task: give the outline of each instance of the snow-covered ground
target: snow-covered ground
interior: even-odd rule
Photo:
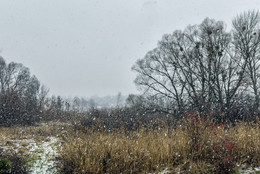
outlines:
[[[260,167],[247,167],[247,165],[245,164],[241,165],[239,165],[237,166],[239,170],[240,174],[253,174],[260,173]]]
[[[30,173],[33,174],[53,174],[57,173],[57,169],[55,166],[55,158],[57,155],[57,147],[59,143],[57,138],[55,137],[50,137],[48,141],[46,141],[39,143],[34,143],[34,147],[33,145],[30,151],[32,153],[30,154],[36,155],[36,157],[35,161],[33,161],[29,170]]]
[[[53,174],[58,173],[58,171],[56,167],[56,158],[58,155],[58,148],[60,145],[59,139],[55,137],[49,137],[45,139],[40,141],[40,140],[37,141],[33,139],[10,140],[6,141],[9,142],[4,145],[2,145],[2,149],[5,151],[13,152],[26,155],[28,158],[28,170],[30,174]]]

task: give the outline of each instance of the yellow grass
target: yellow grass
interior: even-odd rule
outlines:
[[[171,173],[230,173],[236,169],[236,165],[241,164],[247,164],[253,166],[260,166],[260,129],[258,123],[246,123],[240,122],[233,126],[229,125],[214,124],[213,122],[200,120],[194,123],[189,120],[183,120],[175,127],[168,127],[161,123],[160,129],[144,128],[133,131],[129,131],[123,128],[115,131],[110,131],[105,129],[97,130],[97,127],[89,128],[73,129],[74,127],[69,125],[55,124],[42,124],[41,126],[31,127],[0,128],[0,144],[13,146],[13,140],[31,138],[48,141],[48,136],[58,136],[62,144],[60,149],[58,158],[60,171],[64,173],[74,173],[78,174],[89,173],[158,173],[166,169]],[[26,141],[22,141],[22,147],[26,147]]]
[[[194,124],[184,120],[178,128],[163,128],[159,130],[155,130],[142,128],[138,131],[127,132],[123,129],[113,132],[100,131],[96,132],[89,128],[83,132],[72,133],[66,137],[64,137],[65,143],[61,152],[62,170],[71,173],[148,173],[150,172],[157,173],[167,168],[172,173],[182,172],[185,173],[230,173],[235,169],[237,164],[242,164],[247,163],[253,166],[260,166],[260,130],[258,124],[253,124],[239,123],[234,126],[227,126],[226,124],[224,129],[221,125],[216,125],[212,129],[212,122],[202,122]]]

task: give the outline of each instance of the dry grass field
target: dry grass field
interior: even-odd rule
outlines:
[[[258,122],[247,123],[241,122],[231,125],[216,123],[208,120],[204,117],[193,116],[180,120],[177,126],[173,127],[166,126],[162,121],[156,129],[145,127],[132,131],[122,128],[113,131],[100,127],[75,127],[70,124],[57,122],[28,127],[10,127],[0,128],[0,162],[6,165],[0,171],[23,171],[19,173],[34,173],[38,166],[40,172],[45,171],[45,173],[73,173],[77,174],[94,173],[243,173],[251,167],[255,167],[254,173],[259,172],[257,167],[260,166],[260,130]],[[41,156],[53,154],[52,156],[44,158]],[[52,147],[48,152],[45,151],[46,147]]]
[[[110,132],[103,130],[96,132],[89,128],[81,132],[73,133],[64,138],[65,143],[60,153],[61,169],[65,173],[159,173],[163,171],[170,173],[234,173],[232,172],[242,173],[242,169],[238,165],[256,166],[260,166],[260,131],[258,123],[238,123],[234,126],[222,125],[220,124],[216,125],[209,121],[201,119],[197,119],[197,121],[189,120],[182,120],[177,128],[172,128],[164,127],[162,123],[161,128],[156,130],[145,128],[130,132],[124,130],[123,128],[114,132]]]

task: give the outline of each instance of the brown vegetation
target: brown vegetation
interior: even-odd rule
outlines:
[[[260,162],[259,158],[260,152],[260,131],[258,123],[238,123],[234,126],[228,125],[223,125],[219,123],[214,123],[203,118],[196,117],[195,119],[191,118],[181,120],[176,128],[170,128],[162,122],[158,129],[143,128],[133,131],[128,131],[123,128],[111,132],[105,129],[97,131],[91,128],[87,128],[83,131],[71,132],[67,136],[63,136],[65,143],[61,151],[61,173],[137,173],[160,172],[167,168],[172,173],[180,172],[187,173],[230,173],[235,170],[237,164],[249,164],[253,166],[259,166]]]

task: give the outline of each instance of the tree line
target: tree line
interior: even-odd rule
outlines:
[[[224,22],[206,18],[200,25],[189,25],[183,30],[177,30],[170,34],[165,34],[159,42],[156,48],[148,52],[144,58],[138,60],[132,69],[138,73],[135,83],[142,88],[147,96],[152,96],[156,98],[163,98],[170,110],[180,115],[188,111],[198,111],[201,113],[206,113],[214,117],[221,116],[226,119],[234,119],[254,117],[259,115],[260,65],[260,32],[259,28],[260,20],[260,14],[256,11],[247,11],[235,17],[232,22],[232,29],[228,32]]]
[[[145,116],[152,115],[157,117],[161,116],[168,120],[167,122],[172,123],[172,119],[169,120],[169,116],[177,118],[188,112],[197,112],[208,115],[213,118],[219,118],[227,120],[247,119],[252,120],[259,116],[260,92],[260,30],[259,26],[260,22],[260,14],[256,11],[248,11],[237,16],[233,19],[231,31],[227,31],[226,26],[224,22],[206,18],[200,25],[189,25],[183,30],[177,30],[170,34],[165,34],[159,42],[156,48],[148,52],[144,58],[138,60],[132,69],[137,72],[137,76],[134,82],[145,92],[141,95],[129,95],[124,106],[116,107],[114,111],[110,109],[97,110],[95,101],[77,97],[68,100],[59,96],[48,97],[48,90],[45,86],[40,84],[39,80],[35,76],[31,74],[28,68],[19,63],[10,62],[9,64],[0,56],[0,124],[9,126],[13,124],[33,124],[41,121],[62,120],[79,115],[84,117],[90,116],[85,123],[88,125],[97,117],[115,119],[130,122],[136,118],[136,123]],[[119,105],[122,96],[120,93],[115,101]],[[108,125],[112,124],[111,119]]]
[[[49,96],[49,89],[42,85],[35,75],[31,75],[30,70],[22,64],[13,62],[7,63],[4,58],[0,56],[0,126],[10,126],[19,124],[22,125],[33,125],[40,122],[57,120],[62,121],[76,120],[78,116],[85,116],[92,115],[91,113],[97,113],[97,107],[108,107],[108,103],[118,108],[122,107],[124,98],[120,93],[116,96],[110,96],[103,98],[94,97],[96,98],[71,97],[67,98],[59,96]],[[97,117],[100,116],[93,114]]]
[[[59,96],[48,97],[49,90],[43,85],[41,85],[39,80],[33,75],[31,75],[30,70],[22,64],[13,62],[9,63],[6,62],[3,57],[0,57],[0,125],[9,126],[17,124],[27,125],[31,125],[41,121],[53,120],[57,118],[63,114],[64,110],[64,104],[63,99]]]

